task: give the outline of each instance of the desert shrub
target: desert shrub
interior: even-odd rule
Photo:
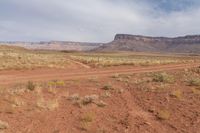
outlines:
[[[194,78],[188,81],[188,82],[190,86],[200,86],[200,79],[198,78]]]
[[[178,98],[176,99],[181,99],[182,97],[182,91],[180,90],[176,90],[172,92],[171,95],[173,97]]]
[[[60,86],[65,86],[65,82],[61,80],[62,81],[56,81],[56,85],[62,87]]]
[[[9,127],[9,124],[6,122],[0,120],[0,131],[6,129]],[[2,131],[2,132],[3,132],[4,131]]]
[[[191,70],[191,71],[196,73],[199,74],[200,74],[200,68],[194,68],[192,69]]]
[[[160,110],[157,115],[157,118],[161,120],[168,120],[170,117],[170,112],[166,110]]]
[[[69,95],[68,100],[73,101],[81,100],[80,99],[80,98],[79,94],[74,94],[70,96]]]
[[[153,77],[153,81],[155,82],[159,82],[172,83],[174,82],[174,77],[173,76],[166,73],[156,73],[158,74],[154,74]]]
[[[77,94],[75,94],[71,96],[67,99],[73,102],[73,104],[78,106],[79,107],[85,106],[90,104],[95,103],[98,101],[99,101],[99,96],[94,94],[92,95],[87,95],[83,97],[79,97],[79,95]]]
[[[98,95],[89,95],[84,97],[83,97],[81,102],[82,102],[83,105],[87,105],[93,103],[100,98],[99,97]]]
[[[94,117],[93,114],[89,113],[87,114],[81,118],[81,121],[84,122],[92,122]]]
[[[94,120],[95,115],[92,113],[88,113],[84,115],[80,120],[80,128],[83,130],[88,130],[91,124]]]
[[[27,86],[26,88],[31,91],[33,91],[36,87],[36,86],[32,81],[28,81]]]
[[[110,77],[112,78],[119,78],[121,76],[119,74],[115,74]]]
[[[109,90],[113,89],[112,85],[108,84],[106,85],[105,85],[101,88],[104,90]]]
[[[109,91],[105,91],[105,93],[100,96],[103,98],[110,98],[112,96],[110,92]]]
[[[198,95],[200,94],[200,89],[198,88],[192,88],[192,92],[195,94],[199,94]]]
[[[62,87],[65,86],[65,82],[61,80],[53,80],[55,81],[50,81],[48,82],[48,86],[52,88]]]

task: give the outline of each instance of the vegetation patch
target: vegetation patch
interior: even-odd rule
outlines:
[[[65,86],[65,82],[61,80],[52,80],[54,81],[50,81],[49,80],[48,85],[50,88],[55,88],[64,87]]]
[[[77,53],[79,54],[75,54],[71,55],[71,59],[72,58],[86,64],[88,64],[95,67],[107,67],[111,66],[130,65],[134,65],[145,66],[154,65],[167,64],[180,63],[191,62],[195,59],[187,58],[182,58],[174,56],[170,56],[154,55],[142,55],[131,53],[91,53]]]
[[[161,120],[168,120],[170,117],[170,112],[167,110],[160,110],[157,114],[157,118]]]
[[[176,90],[172,92],[171,95],[173,97],[177,98],[178,99],[182,99],[182,96],[183,94],[181,90]]]
[[[113,89],[112,85],[108,84],[106,85],[105,85],[101,88],[104,90],[112,90]]]
[[[44,109],[52,111],[59,107],[59,104],[58,99],[54,99],[48,100],[50,99],[46,100],[42,97],[38,99],[36,104],[38,108]]]
[[[82,117],[80,119],[80,126],[81,130],[83,130],[87,131],[89,128],[91,124],[94,120],[95,119],[95,115],[92,113],[88,113],[86,114]]]
[[[28,81],[27,86],[26,88],[31,91],[33,91],[36,87],[36,83],[35,85],[32,81]]]
[[[158,74],[154,74],[153,77],[153,81],[156,82],[170,83],[173,83],[174,81],[174,77],[173,76],[166,73],[156,73]]]
[[[0,120],[0,131],[8,128],[9,126],[10,125],[6,122]]]
[[[68,100],[72,101],[74,105],[77,105],[78,107],[82,107],[87,105],[94,104],[98,106],[99,107],[105,107],[107,104],[101,100],[100,100],[99,96],[95,94],[91,95],[88,95],[81,97],[77,94],[75,94],[73,95],[68,97]]]
[[[192,92],[195,94],[199,94],[198,95],[200,94],[200,89],[198,88],[192,88]]]
[[[33,51],[18,47],[2,46],[0,46],[0,70],[7,70],[14,69],[18,70],[25,69],[31,69],[44,67],[47,68],[63,68],[69,64],[69,63],[66,59],[65,54],[64,54],[60,52],[40,51]]]
[[[190,86],[200,86],[200,79],[198,78],[194,78],[188,81],[188,82]]]

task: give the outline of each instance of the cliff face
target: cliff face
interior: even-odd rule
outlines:
[[[188,36],[172,38],[162,37],[153,37],[143,36],[133,35],[121,34],[117,34],[115,37],[114,41],[113,41],[98,48],[97,51],[126,51],[145,52],[167,52],[186,53],[200,53],[200,35]]]

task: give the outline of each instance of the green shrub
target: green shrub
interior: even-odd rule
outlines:
[[[159,82],[172,83],[174,82],[174,77],[173,76],[166,73],[156,73],[158,74],[154,74],[153,77],[153,81],[155,82]]]
[[[200,79],[198,78],[194,78],[188,81],[190,86],[200,86]]]

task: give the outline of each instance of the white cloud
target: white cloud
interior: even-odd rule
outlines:
[[[104,42],[111,41],[116,33],[120,33],[139,34],[157,36],[174,36],[188,34],[198,34],[200,30],[199,26],[200,18],[200,10],[197,5],[194,9],[190,7],[188,10],[181,10],[168,12],[164,12],[155,7],[155,3],[151,3],[138,0],[114,0],[67,0],[16,0],[2,0],[0,3],[0,35],[3,40],[24,40],[28,41],[53,40],[62,40],[83,41]]]

